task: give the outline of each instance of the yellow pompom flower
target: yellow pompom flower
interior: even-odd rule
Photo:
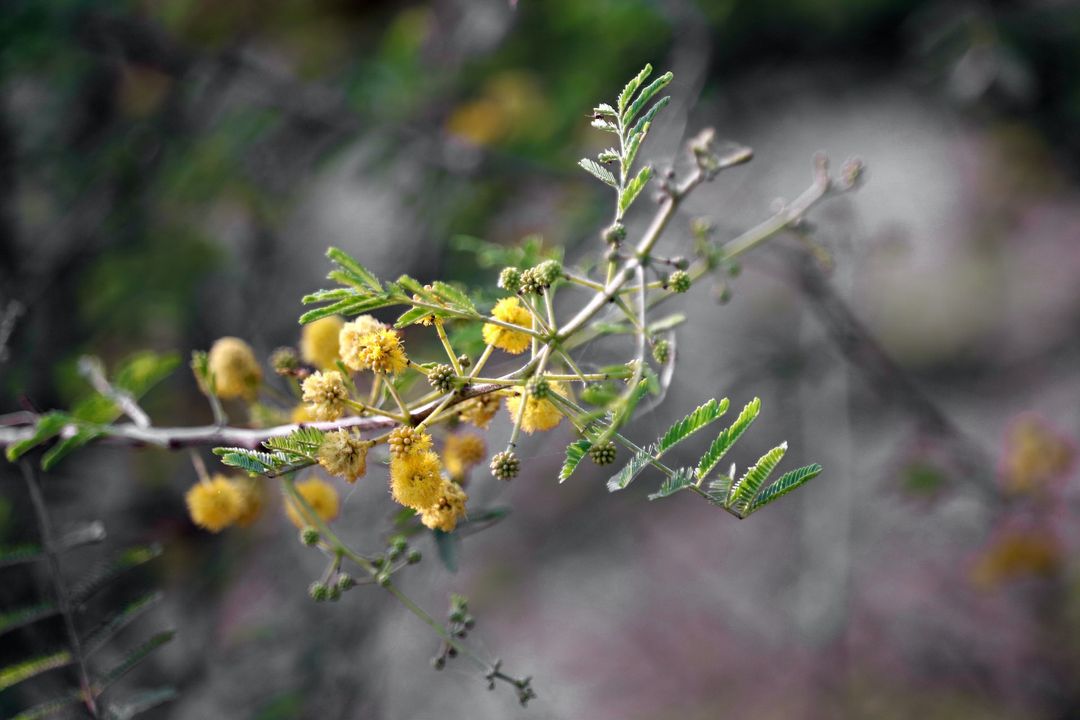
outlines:
[[[421,523],[430,529],[437,529],[448,533],[454,530],[459,519],[464,517],[466,513],[465,507],[468,497],[462,488],[455,482],[444,480],[440,489],[440,494],[436,503],[421,512]]]
[[[432,437],[422,428],[415,428],[403,425],[396,428],[391,432],[388,438],[389,450],[392,456],[397,457],[406,455],[427,452],[432,448]]]
[[[482,329],[482,334],[485,342],[512,354],[520,354],[530,347],[531,336],[526,333],[515,331],[497,324],[485,323]],[[532,329],[532,318],[528,310],[521,305],[519,299],[514,296],[500,299],[491,312],[493,317],[504,322]]]
[[[362,334],[349,328],[354,323],[347,323],[341,333],[341,354],[344,364],[352,370],[371,370],[375,372],[393,375],[399,374],[406,369],[408,362],[399,333],[388,328]]]
[[[318,420],[330,421],[337,420],[345,414],[346,406],[345,402],[349,399],[349,392],[341,373],[335,370],[325,372],[317,371],[305,379],[302,384],[302,400],[307,403]]]
[[[253,478],[235,478],[230,481],[238,493],[240,500],[240,506],[235,520],[236,526],[247,527],[253,524],[261,513],[263,502],[263,491],[260,481]]]
[[[549,399],[545,398],[541,399],[531,395],[526,398],[526,404],[521,422],[521,429],[530,434],[540,431],[547,431],[557,426],[563,417],[555,404]],[[517,388],[514,393],[506,398],[507,408],[512,419],[516,421],[521,407],[522,395],[526,393],[525,388]],[[565,396],[567,391],[560,383],[550,382],[549,391]]]
[[[339,356],[339,335],[344,323],[339,317],[335,316],[322,318],[304,326],[301,334],[300,349],[302,360],[321,369],[333,368]]]
[[[357,479],[366,473],[366,455],[371,443],[343,429],[326,434],[318,453],[319,464],[329,473],[343,478],[350,483],[355,483]]]
[[[244,398],[253,399],[263,376],[251,347],[241,339],[234,337],[222,337],[215,342],[208,354],[208,369],[213,377],[216,393],[221,399]]]
[[[450,435],[446,438],[443,450],[443,459],[448,472],[453,478],[461,478],[473,466],[486,458],[486,449],[484,441],[480,435],[473,433],[459,433]]]
[[[291,413],[290,419],[292,423],[301,424],[317,421],[314,414],[306,404],[301,403],[294,407]]]
[[[499,408],[501,393],[490,393],[466,400],[458,405],[460,420],[470,423],[481,429],[487,429]]]
[[[208,480],[201,481],[192,486],[184,497],[193,523],[211,532],[217,533],[237,521],[243,508],[243,499],[237,487],[224,475],[215,475]]]
[[[318,477],[313,477],[296,483],[295,488],[299,494],[315,512],[322,521],[328,522],[337,517],[340,506],[339,496],[334,486]],[[285,510],[290,521],[298,528],[303,528],[312,524],[310,520],[306,518],[306,510],[293,500],[291,496],[286,495]]]
[[[390,486],[392,495],[395,501],[404,506],[420,511],[433,505],[439,500],[443,479],[441,475],[441,464],[437,454],[431,451],[391,457],[390,467]]]

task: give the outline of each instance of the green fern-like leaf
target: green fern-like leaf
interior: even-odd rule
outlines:
[[[711,399],[697,408],[681,420],[672,425],[661,438],[658,444],[658,451],[664,452],[716,420],[724,414],[729,406],[729,399],[725,398],[719,401]]]
[[[649,85],[642,89],[633,102],[623,113],[621,119],[623,126],[629,126],[640,111],[662,90],[672,81],[674,75],[670,72],[666,72],[654,80]]]
[[[77,606],[82,604],[121,575],[160,556],[162,552],[161,546],[157,543],[146,546],[137,546],[126,549],[115,558],[91,570],[83,580],[72,589],[72,603]]]
[[[288,464],[288,459],[280,454],[249,450],[244,448],[226,447],[218,447],[213,450],[214,454],[218,455],[224,465],[239,468],[256,475],[263,475],[275,472]]]
[[[305,459],[310,459],[318,450],[325,438],[325,433],[317,428],[306,426],[293,431],[290,435],[270,437],[262,444],[267,448],[278,453],[295,456],[285,459],[289,462]],[[277,454],[273,454],[274,458],[280,460]]]
[[[613,188],[618,188],[618,182],[612,173],[604,167],[595,161],[587,158],[582,158],[578,164],[597,179],[603,182]]]
[[[39,545],[31,543],[25,543],[17,545],[0,547],[0,567],[27,563],[36,561],[44,556],[44,551]]]
[[[16,610],[0,614],[0,636],[10,631],[56,615],[59,611],[56,605],[51,602],[43,602]]]
[[[82,699],[78,692],[72,691],[64,695],[45,701],[25,710],[14,716],[11,720],[40,720],[57,716],[58,714],[74,705],[81,703]]]
[[[40,417],[31,436],[8,447],[6,451],[6,456],[9,461],[13,462],[30,450],[58,435],[73,419],[67,414],[59,412],[50,412]]]
[[[747,515],[772,502],[818,476],[823,471],[820,464],[812,464],[788,472],[783,475],[775,482],[763,490],[750,502]]]
[[[785,442],[769,451],[756,462],[731,489],[730,495],[729,506],[744,512],[751,501],[783,457],[787,449],[787,443]]]
[[[623,468],[614,476],[607,481],[608,492],[613,492],[624,489],[630,484],[636,476],[652,463],[658,450],[656,446],[652,445],[637,452]]]
[[[651,166],[645,165],[638,173],[627,185],[622,191],[619,198],[619,207],[621,212],[626,212],[636,199],[639,194],[646,186],[651,177],[652,171]]]
[[[141,691],[121,704],[110,706],[110,720],[129,720],[172,700],[179,696],[174,688],[166,687]]]
[[[639,133],[644,134],[648,132],[648,128],[657,114],[669,104],[670,100],[670,96],[665,96],[652,105],[648,111],[637,121],[631,130],[631,136]]]
[[[32,677],[51,670],[67,666],[73,662],[72,654],[66,650],[38,657],[0,669],[0,690],[4,690]]]
[[[648,78],[652,71],[652,64],[646,64],[642,70],[632,79],[625,85],[618,98],[617,105],[619,115],[623,113],[634,94],[645,80]]]
[[[87,633],[82,642],[82,646],[86,655],[90,656],[110,641],[113,637],[162,600],[163,594],[159,592],[153,592],[139,598],[128,604]]]
[[[687,467],[677,469],[671,476],[667,477],[656,492],[649,495],[647,499],[652,500],[668,497],[690,486],[694,479],[694,473],[693,468]]]
[[[696,473],[699,478],[707,477],[754,420],[760,412],[760,399],[755,397],[752,401],[745,406],[731,426],[727,428],[715,439],[699,462]]]
[[[440,301],[451,306],[458,311],[464,314],[477,314],[477,310],[474,304],[467,294],[455,286],[445,282],[436,280],[431,283],[432,291]]]
[[[144,660],[154,651],[173,639],[175,631],[170,630],[157,633],[131,651],[116,665],[93,683],[95,694],[99,694],[109,687]]]
[[[384,289],[374,274],[341,249],[334,247],[330,247],[326,254],[329,259],[340,267],[343,271],[348,273],[360,284],[377,293],[382,293]]]
[[[559,474],[559,482],[562,483],[571,476],[587,453],[592,446],[592,442],[585,438],[581,438],[567,445],[566,452],[566,457]]]

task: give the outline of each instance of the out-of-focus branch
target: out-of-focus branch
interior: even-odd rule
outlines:
[[[885,351],[843,298],[837,293],[815,261],[805,252],[791,253],[788,261],[797,286],[809,302],[809,307],[823,324],[833,342],[849,362],[859,370],[878,394],[901,408],[915,420],[923,431],[944,439],[952,447],[955,461],[966,477],[989,497],[995,498],[999,495],[992,482],[991,463],[983,450],[952,421],[944,412]]]

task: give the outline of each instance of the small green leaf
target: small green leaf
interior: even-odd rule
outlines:
[[[63,439],[46,451],[42,457],[41,466],[43,470],[48,471],[52,469],[69,454],[75,450],[82,447],[103,435],[101,431],[87,430],[79,430],[74,436]]]
[[[606,103],[600,103],[594,110],[595,115],[596,114],[604,115],[612,117],[618,117],[618,111],[610,105]]]
[[[382,293],[383,289],[377,278],[362,265],[345,252],[338,248],[334,247],[330,247],[326,254],[328,258],[340,267],[346,272],[353,276],[356,280],[375,292]]]
[[[464,313],[469,313],[476,314],[477,310],[474,304],[467,294],[458,288],[448,283],[441,281],[434,281],[431,285],[433,293],[442,301],[452,306],[456,309]]]
[[[647,63],[639,73],[625,85],[619,96],[617,103],[619,114],[623,112],[636,91],[652,72],[652,65]]]
[[[43,550],[39,545],[29,543],[17,545],[0,547],[0,567],[33,562],[45,556]]]
[[[177,691],[169,687],[162,687],[139,692],[120,705],[110,707],[110,720],[129,720],[178,697]]]
[[[432,531],[439,558],[446,570],[452,573],[456,573],[458,569],[458,545],[459,541],[454,533],[447,533],[437,529]]]
[[[687,321],[687,316],[682,313],[675,313],[653,321],[647,327],[648,334],[654,334],[671,330],[683,324]]]
[[[327,302],[334,302],[346,299],[350,299],[358,296],[354,290],[347,288],[337,288],[335,289],[324,289],[303,296],[301,300],[302,304],[309,304]]]
[[[638,195],[647,184],[651,176],[652,168],[649,166],[644,166],[634,178],[628,184],[620,194],[619,203],[620,212],[626,212],[636,199]]]
[[[132,569],[148,562],[160,556],[162,552],[161,546],[157,544],[153,544],[146,546],[137,546],[126,549],[115,558],[94,568],[87,575],[72,591],[72,601],[75,606],[82,605],[91,597],[121,575]]]
[[[730,402],[725,398],[720,401],[712,399],[700,406],[681,420],[672,425],[659,441],[658,448],[661,453],[665,452],[672,447],[721,417],[726,411]]]
[[[42,656],[0,669],[0,690],[4,690],[30,678],[45,672],[71,664],[73,660],[70,652],[65,650],[53,654]]]
[[[631,136],[640,133],[647,134],[648,128],[659,111],[663,109],[670,103],[670,96],[665,96],[656,102],[635,124],[631,131]]]
[[[726,429],[715,439],[699,462],[697,469],[697,477],[704,478],[711,472],[759,414],[761,402],[759,398],[755,398],[746,405],[732,425]]]
[[[65,413],[57,412],[49,412],[39,418],[32,436],[9,446],[6,451],[6,456],[9,461],[13,462],[33,448],[59,434],[71,421],[71,417]]]
[[[750,503],[757,494],[762,485],[766,481],[785,454],[787,449],[787,443],[785,442],[766,453],[754,464],[732,488],[730,494],[729,506],[745,512]]]
[[[589,173],[606,184],[614,188],[618,188],[618,182],[611,172],[597,162],[587,158],[582,158],[578,164]]]
[[[567,445],[566,452],[566,457],[559,474],[559,482],[562,483],[571,476],[587,453],[593,444],[587,439],[581,438]]]
[[[653,462],[657,450],[655,445],[643,449],[635,454],[626,465],[614,476],[607,481],[608,492],[615,492],[626,488],[640,472]]]
[[[658,78],[641,90],[633,102],[622,114],[622,123],[624,127],[629,125],[633,121],[636,116],[653,97],[669,84],[673,78],[672,72],[667,72]]]
[[[653,493],[648,496],[649,501],[668,497],[688,487],[692,484],[694,477],[693,468],[687,467],[677,469],[674,474],[664,480],[657,492]]]
[[[762,491],[750,502],[747,515],[772,502],[818,476],[822,471],[822,467],[818,464],[812,464],[787,472],[775,482]]]
[[[113,615],[88,632],[82,641],[84,652],[88,657],[109,642],[113,637],[147,611],[159,603],[164,598],[163,593],[153,592],[139,598],[125,606]]]
[[[53,602],[44,602],[35,605],[0,614],[0,636],[15,629],[31,624],[39,620],[54,616],[58,613],[58,609]]]
[[[155,650],[173,639],[175,631],[170,630],[158,633],[153,636],[127,654],[123,660],[93,683],[95,696],[99,694],[109,687],[144,660]]]

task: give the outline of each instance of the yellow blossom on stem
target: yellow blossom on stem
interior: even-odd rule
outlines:
[[[515,331],[500,325],[492,323],[485,323],[481,331],[485,342],[512,354],[520,354],[530,347],[531,337],[528,333]],[[528,310],[522,306],[517,297],[507,297],[498,301],[492,311],[493,317],[504,322],[531,329],[532,323],[532,318]]]
[[[339,335],[344,323],[338,316],[328,316],[303,326],[300,343],[301,358],[308,363],[322,369],[333,368],[339,357]]]
[[[526,400],[526,404],[521,422],[521,429],[528,433],[550,430],[558,425],[563,416],[556,405],[549,398],[538,398],[529,394]],[[521,408],[522,395],[526,393],[525,388],[517,388],[514,393],[506,398],[507,407],[512,419],[516,420]],[[566,396],[566,390],[564,386],[559,383],[552,382],[548,384],[551,391]]]
[[[357,332],[350,328],[354,323],[347,323],[342,330],[340,351],[344,364],[352,370],[371,370],[375,372],[393,375],[399,374],[406,369],[408,362],[399,334],[394,330],[387,328],[365,333]]]
[[[454,530],[459,519],[464,518],[466,511],[465,507],[468,497],[462,488],[455,482],[444,480],[441,486],[438,500],[431,506],[421,511],[421,522],[430,529],[437,529],[448,533]]]
[[[309,405],[310,409],[318,420],[330,421],[337,420],[345,414],[346,402],[349,398],[349,393],[342,374],[334,369],[326,372],[316,371],[302,382],[302,400]]]
[[[318,452],[319,464],[329,473],[343,478],[350,483],[354,483],[360,477],[366,473],[366,455],[371,443],[366,441],[346,430],[342,429],[334,432],[327,433]]]
[[[247,527],[253,524],[261,513],[263,502],[263,489],[260,481],[253,478],[235,478],[230,481],[238,493],[240,500],[239,510],[235,520],[236,526]]]
[[[322,521],[328,522],[337,517],[340,506],[339,496],[334,486],[318,477],[313,477],[296,483],[295,487],[300,496],[308,503]],[[306,518],[306,510],[287,495],[285,499],[285,510],[290,521],[298,528],[303,528],[311,525],[312,521]]]
[[[432,446],[432,437],[423,429],[403,425],[396,428],[391,432],[388,438],[388,444],[391,455],[397,457],[409,454],[428,452]]]
[[[241,339],[234,337],[222,337],[215,342],[208,354],[207,367],[213,377],[216,394],[223,399],[242,398],[253,399],[262,379],[262,373],[251,347]]]
[[[215,533],[220,531],[237,521],[243,508],[243,498],[239,490],[226,476],[218,474],[207,480],[200,481],[191,487],[185,495],[185,499],[192,522],[198,526]]]
[[[308,405],[301,403],[294,407],[290,416],[291,423],[301,424],[313,422],[317,419],[311,410]]]
[[[487,429],[499,408],[501,395],[494,392],[472,398],[459,404],[458,409],[460,419],[482,429]]]
[[[460,478],[473,466],[485,459],[486,455],[486,449],[484,441],[480,435],[473,433],[458,433],[447,436],[443,449],[443,459],[448,472],[453,478]]]
[[[430,451],[391,457],[390,467],[390,486],[392,495],[395,501],[404,506],[420,511],[435,504],[439,500],[443,479],[441,475],[441,465],[437,453]]]

